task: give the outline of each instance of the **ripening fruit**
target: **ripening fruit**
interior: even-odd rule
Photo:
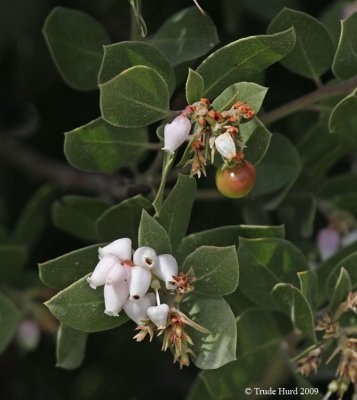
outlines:
[[[232,167],[225,168],[221,167],[217,170],[216,175],[216,185],[221,194],[227,197],[232,198],[241,198],[247,195],[252,189],[255,183],[256,179],[256,169],[250,162],[244,161]]]

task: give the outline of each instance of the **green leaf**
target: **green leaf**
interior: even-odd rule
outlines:
[[[204,83],[203,79],[199,73],[189,68],[189,72],[186,83],[185,87],[186,95],[186,99],[188,104],[192,104],[197,101],[201,98],[204,90]]]
[[[141,37],[144,38],[147,36],[148,30],[147,32],[147,27],[144,19],[141,13],[140,8],[140,0],[129,0],[129,3],[132,8],[132,12],[133,12],[136,19],[136,22],[140,31]]]
[[[352,93],[341,100],[334,108],[331,113],[329,120],[329,128],[330,132],[334,132],[339,130],[339,129],[343,128],[347,120],[350,124],[352,118],[357,120],[357,88]],[[350,132],[355,134],[355,138],[357,135],[355,132]]]
[[[239,273],[239,268],[237,255],[235,246],[224,247],[202,246],[198,248],[186,258],[182,268],[183,272],[187,273],[191,272],[197,279],[194,284],[195,288],[195,292],[211,296],[218,296],[230,294],[235,291],[238,285]]]
[[[8,297],[0,293],[0,319],[1,323],[0,336],[0,353],[2,353],[11,341],[16,331],[18,324],[20,321],[21,315],[18,309]]]
[[[251,82],[240,82],[232,85],[227,88],[213,101],[212,106],[215,110],[220,111],[228,110],[238,101],[244,102],[250,106],[257,113],[259,112],[268,89],[255,83]]]
[[[63,290],[45,303],[53,315],[62,323],[74,329],[85,332],[94,332],[112,329],[123,324],[128,320],[124,312],[118,317],[110,317],[104,314],[105,307],[104,303],[103,286],[93,290],[86,280],[85,276],[67,288]]]
[[[285,31],[272,35],[254,36],[237,40],[221,48],[212,54],[201,63],[196,71],[203,77],[205,85],[204,95],[207,97],[213,97],[217,95],[228,86],[238,81],[248,80],[255,75],[286,56],[293,48],[295,44],[295,36],[294,29],[292,28]]]
[[[154,249],[157,254],[172,254],[170,239],[165,229],[161,226],[159,222],[152,217],[144,210],[142,212],[139,228],[139,247],[148,246]]]
[[[272,135],[261,121],[257,118],[253,118],[252,120],[240,125],[240,135],[242,140],[246,147],[244,151],[245,157],[246,159],[255,165],[259,164],[263,158],[266,154],[269,147],[271,141]]]
[[[345,260],[354,255],[357,250],[357,241],[339,251],[322,263],[319,266],[316,271],[319,281],[319,299],[318,303],[320,307],[327,298],[328,294],[332,292],[327,290],[327,287],[334,288],[337,277],[333,280],[330,281],[330,276],[333,271],[339,271],[338,267],[344,266],[347,270]],[[328,279],[332,284],[327,285]]]
[[[318,282],[317,274],[313,271],[307,270],[309,271],[298,272],[298,276],[300,283],[300,289],[302,293],[306,299],[309,303],[313,311],[315,311],[317,307]]]
[[[190,221],[192,208],[193,206],[197,190],[196,180],[189,178],[189,176],[180,174],[176,183],[176,184],[167,197],[160,211],[158,219],[159,223],[163,226],[169,235],[173,251],[175,251],[181,242],[186,233]]]
[[[201,379],[199,375],[198,375],[192,385],[190,386],[188,394],[186,398],[186,400],[215,400],[216,398],[211,395],[208,391],[205,385],[203,380]]]
[[[149,67],[157,72],[163,78],[167,85],[170,93],[174,92],[176,78],[172,68],[166,57],[158,50],[153,46],[147,43],[130,41],[125,41],[109,45],[104,47],[104,55],[98,79],[99,83],[102,84],[110,80],[125,70],[131,67],[140,65]]]
[[[348,295],[352,290],[352,283],[349,274],[345,268],[341,267],[339,276],[336,282],[334,290],[331,297],[330,308],[332,315],[336,312],[341,303],[345,301]]]
[[[73,130],[65,133],[64,151],[67,159],[70,164],[75,167],[85,171],[96,172],[112,172],[123,166],[135,166],[140,162],[147,150],[148,146],[148,137],[147,128],[143,127],[139,128],[120,128],[109,124],[101,118],[97,118],[87,124]]]
[[[211,246],[223,246],[238,245],[238,237],[253,238],[273,237],[282,238],[285,236],[284,226],[260,226],[238,225],[232,225],[230,226],[225,226],[202,231],[191,234],[184,238],[178,250],[178,258],[182,263],[187,256],[199,247],[204,245]]]
[[[97,230],[100,241],[106,241],[110,242],[123,237],[131,238],[134,243],[137,243],[138,229],[140,220],[143,209],[149,209],[151,206],[151,202],[139,194],[139,195],[133,197],[125,200],[105,211],[97,220]]]
[[[279,283],[273,288],[272,295],[274,299],[284,313],[289,316],[295,327],[301,330],[305,334],[314,342],[316,341],[313,312],[308,302],[299,289],[290,284],[284,283]]]
[[[274,134],[272,137],[271,143],[267,152],[261,163],[257,167],[257,178],[256,183],[251,193],[251,197],[259,196],[279,190],[290,184],[290,185],[295,182],[301,171],[301,163],[299,155],[296,149],[289,140],[285,136],[278,134]]]
[[[228,304],[223,298],[219,297],[198,296],[191,294],[184,298],[181,304],[183,312],[190,318],[197,323],[210,331],[208,335],[188,327],[189,334],[193,341],[194,345],[193,350],[196,356],[193,360],[194,364],[199,368],[208,370],[218,368],[236,359],[236,345],[237,341],[236,330],[236,324],[234,316]]]
[[[98,261],[98,250],[101,245],[94,245],[82,248],[63,255],[54,259],[39,264],[40,279],[48,286],[55,289],[62,289],[73,283],[87,274],[93,271]]]
[[[56,227],[73,236],[84,241],[95,242],[98,238],[96,227],[96,219],[105,211],[109,208],[109,204],[103,200],[91,197],[75,195],[66,195],[54,203],[52,209],[52,218],[53,222]]]
[[[82,363],[85,356],[85,350],[88,337],[88,333],[79,331],[69,327],[61,323],[57,333],[56,346],[56,367],[60,367],[67,370],[72,370],[80,367]]]
[[[315,18],[305,13],[287,8],[285,8],[273,19],[268,28],[268,33],[275,33],[293,26],[296,34],[296,44],[294,48],[281,63],[291,71],[305,77],[313,79],[319,83],[319,77],[331,67],[334,51],[334,47],[332,39],[328,31],[324,25]]]
[[[357,13],[354,13],[346,19],[341,21],[341,32],[337,50],[334,59],[332,68],[335,76],[342,80],[350,78],[357,74],[357,45],[356,41],[357,33]]]
[[[28,250],[26,246],[10,245],[5,244],[0,246],[0,258],[1,262],[0,271],[0,282],[12,282],[20,273],[23,269],[28,258]]]
[[[238,338],[237,351],[237,360],[219,369],[212,371],[204,371],[199,375],[204,381],[209,393],[215,398],[223,399],[227,398],[232,399],[242,399],[246,397],[244,393],[243,389],[261,381],[267,370],[272,367],[272,363],[276,358],[281,340],[281,335],[273,317],[270,313],[264,310],[256,308],[251,308],[243,313],[237,320],[237,334]]]
[[[357,270],[356,266],[357,258],[357,250],[344,258],[337,263],[335,267],[329,275],[326,282],[327,294],[332,294],[334,291],[337,280],[338,281],[340,274],[340,268],[343,267],[349,275],[351,280],[352,290],[355,290],[357,287]]]
[[[104,120],[113,125],[127,128],[145,126],[164,118],[168,115],[169,107],[169,94],[167,85],[161,76],[154,69],[144,66],[135,66],[127,69],[115,77],[103,84],[99,85],[100,91],[100,104],[102,116]]]
[[[97,76],[101,64],[103,52],[102,45],[110,42],[108,35],[100,23],[88,15],[80,11],[56,6],[48,16],[45,22],[43,29],[44,36],[56,66],[66,83],[73,88],[79,90],[89,90],[96,89],[97,85]]]
[[[307,266],[307,261],[301,251],[286,240],[276,238],[254,239],[248,239],[240,238],[238,252],[238,257],[240,268],[240,283],[239,288],[246,297],[254,303],[263,307],[276,308],[276,304],[271,296],[271,291],[276,284],[280,282],[289,282],[297,286],[298,284],[297,272],[305,270]]]
[[[31,247],[38,242],[46,226],[48,219],[48,214],[51,202],[54,196],[54,188],[48,185],[44,185],[39,188],[27,203],[16,222],[15,226],[10,237],[10,243],[18,245],[26,245]]]
[[[219,42],[215,25],[209,16],[202,16],[196,7],[189,7],[171,16],[148,41],[166,55],[172,65],[176,65],[191,60],[195,59],[205,54]]]

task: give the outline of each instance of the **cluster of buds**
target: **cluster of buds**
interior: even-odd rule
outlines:
[[[255,116],[255,111],[248,105],[242,102],[237,102],[228,110],[220,112],[212,108],[209,100],[205,98],[201,98],[197,103],[187,106],[183,113],[174,119],[172,123],[166,124],[164,132],[164,145],[163,150],[172,153],[189,138],[190,128],[193,123],[196,131],[191,135],[189,143],[191,156],[186,165],[191,165],[191,176],[196,175],[199,177],[206,174],[206,166],[209,158],[212,164],[217,151],[222,157],[224,164],[235,163],[239,163],[243,158],[243,150],[245,146],[240,136],[239,125],[243,120],[249,120]]]
[[[183,273],[178,274],[178,265],[176,259],[170,254],[157,255],[154,249],[145,246],[139,248],[132,253],[132,244],[130,238],[121,238],[99,249],[99,261],[93,272],[86,280],[93,289],[104,285],[104,292],[105,314],[116,318],[123,309],[128,317],[136,323],[139,332],[134,338],[139,342],[149,335],[151,341],[156,331],[158,335],[164,334],[165,339],[163,349],[170,348],[174,354],[174,361],[179,361],[180,366],[189,365],[188,354],[194,355],[190,347],[193,343],[190,337],[184,332],[183,327],[187,324],[206,332],[204,328],[199,326],[174,307],[176,301],[181,301],[182,295],[193,290],[192,282],[196,279]],[[159,290],[167,300],[167,304],[160,301]],[[164,283],[163,287],[160,281]]]

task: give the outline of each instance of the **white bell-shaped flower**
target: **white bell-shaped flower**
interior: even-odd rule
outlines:
[[[157,306],[152,306],[147,309],[147,313],[151,321],[160,329],[165,329],[167,325],[167,322],[169,310],[169,306],[166,304],[162,304]]]
[[[140,247],[134,252],[133,259],[134,265],[145,267],[150,269],[154,267],[157,263],[158,258],[156,252],[152,248],[145,246],[141,247]]]
[[[152,275],[150,271],[144,267],[138,266],[134,266],[131,270],[131,276],[130,283],[129,287],[130,299],[136,301],[143,297],[147,292],[150,286]]]
[[[178,265],[176,259],[170,254],[164,254],[158,256],[158,261],[157,265],[153,269],[153,273],[160,279],[164,281],[167,289],[172,290],[176,289],[177,283],[173,279],[173,275],[178,275]]]
[[[355,242],[357,242],[357,229],[350,231],[347,235],[343,237],[341,241],[342,247],[345,247]]]
[[[129,260],[131,259],[131,239],[127,238],[123,238],[116,240],[106,246],[102,248],[99,248],[99,254],[100,258],[110,254],[118,257],[120,261]]]
[[[338,249],[340,245],[341,240],[339,235],[336,231],[331,228],[326,228],[319,231],[317,239],[317,244],[320,255],[322,260],[325,260],[332,256]]]
[[[123,307],[125,312],[130,319],[134,321],[138,325],[142,325],[144,320],[148,320],[149,318],[147,314],[147,309],[151,306],[155,305],[156,301],[154,293],[147,293],[140,299],[136,301],[127,300]]]
[[[185,115],[180,115],[174,119],[170,124],[166,124],[164,130],[164,147],[161,149],[171,154],[173,154],[177,148],[185,142],[189,135],[191,128],[191,122]]]
[[[217,150],[222,156],[228,160],[231,160],[236,154],[236,146],[232,137],[229,132],[225,132],[217,137],[215,140],[215,145]]]
[[[118,284],[106,283],[104,287],[105,314],[109,316],[119,316],[119,313],[122,309],[124,304],[127,300],[129,295],[129,286],[126,282],[122,282]]]
[[[94,290],[98,286],[100,286],[105,284],[108,274],[113,265],[119,264],[116,256],[112,255],[108,254],[110,255],[103,256],[98,263],[90,277],[87,278],[87,281]]]

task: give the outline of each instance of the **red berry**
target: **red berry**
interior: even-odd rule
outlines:
[[[222,167],[217,170],[216,175],[216,185],[221,194],[227,197],[232,198],[241,198],[247,195],[252,189],[255,183],[256,179],[256,169],[250,162],[245,161],[238,164],[233,167],[224,168]]]

